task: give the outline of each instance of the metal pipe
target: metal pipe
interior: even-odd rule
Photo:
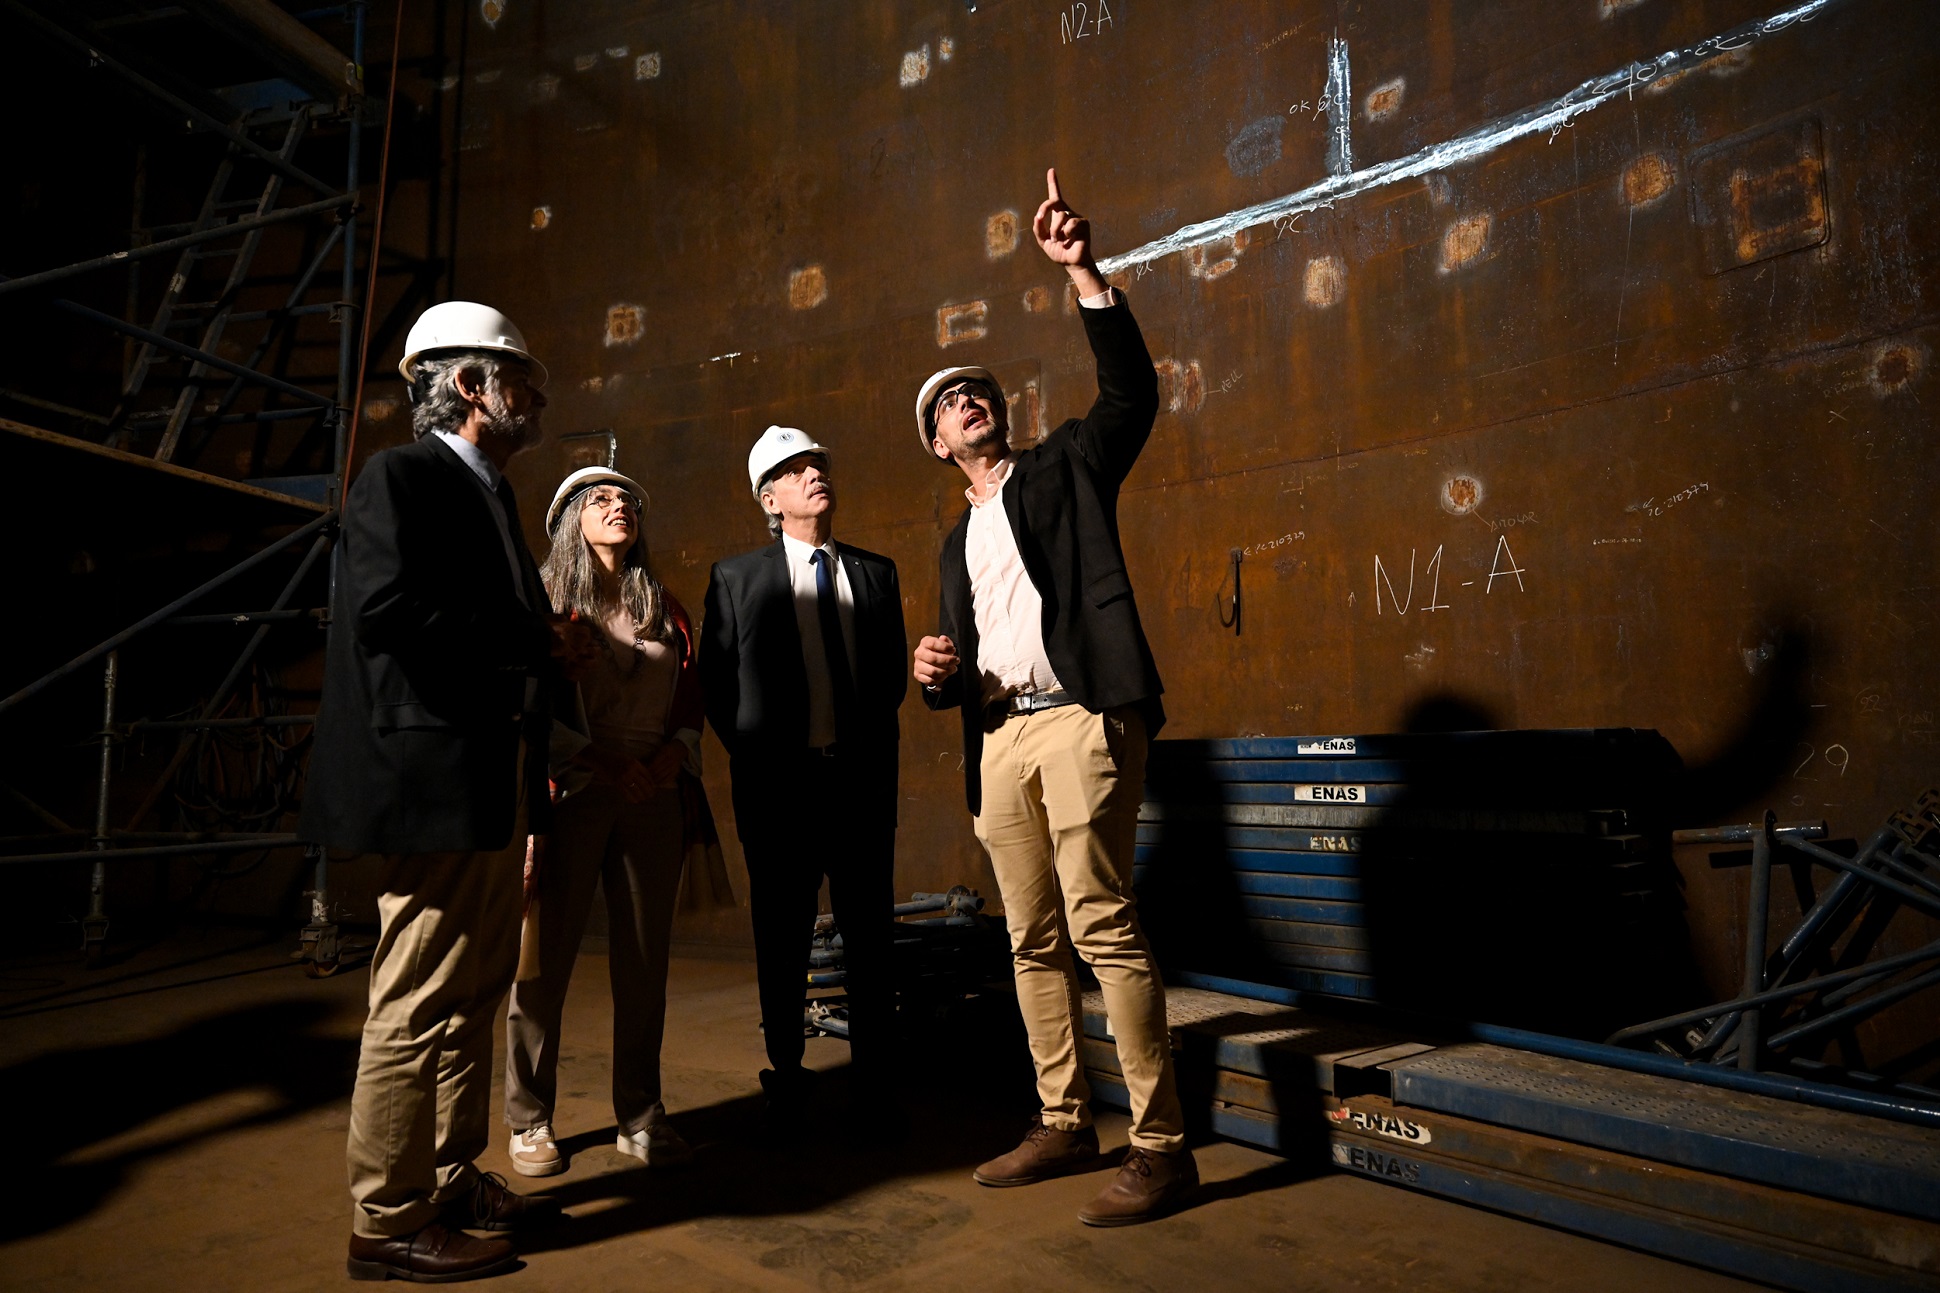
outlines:
[[[290,397],[327,409],[332,406],[327,398],[282,380],[96,310],[65,299],[52,301],[54,308],[140,340],[154,348],[185,357],[264,386]]]
[[[0,865],[40,864],[66,862],[96,856],[95,873],[101,875],[106,859],[154,858],[214,853],[242,852],[301,845],[301,841],[292,833],[247,840],[221,840],[197,843],[105,849],[97,852],[75,851],[7,856],[0,856]]]
[[[0,713],[38,694],[54,683],[118,648],[148,629],[169,619],[183,608],[261,564],[286,548],[334,523],[336,519],[334,513],[325,513],[200,586],[0,701]]]
[[[117,267],[198,244],[353,205],[356,198],[341,195],[294,207],[285,208],[260,216],[247,218],[56,268],[22,276],[0,279],[0,296],[101,269]]]
[[[84,952],[93,952],[104,943],[108,924],[105,909],[106,866],[98,855],[109,848],[108,812],[111,786],[114,733],[114,719],[119,669],[119,651],[110,651],[105,662],[103,688],[103,718],[97,796],[95,830],[89,846],[98,856],[91,869],[88,913],[82,923]]]
[[[1739,825],[1673,831],[1671,839],[1674,845],[1689,845],[1752,842],[1764,828],[1759,822]],[[1775,834],[1808,838],[1824,838],[1828,831],[1826,823],[1821,821],[1816,823],[1807,822],[1779,823],[1772,828]]]
[[[1853,1004],[1804,1022],[1782,1031],[1770,1038],[1767,1044],[1774,1048],[1786,1045],[1801,1038],[1874,1013],[1908,996],[1940,983],[1940,968],[1875,994]]]
[[[301,610],[274,610],[262,612],[218,613],[179,616],[168,621],[168,626],[225,625],[240,626],[250,624],[288,622],[307,618],[321,619],[325,612],[320,609]]]
[[[1754,998],[1764,987],[1766,948],[1769,919],[1769,895],[1776,814],[1767,810],[1762,829],[1752,840],[1752,869],[1746,933],[1745,968],[1741,998]],[[1738,1031],[1738,1068],[1754,1072],[1758,1066],[1763,1007],[1753,1005],[1743,1009]]]
[[[281,317],[273,319],[245,363],[252,371],[265,358],[284,325],[301,310],[310,309],[299,305],[316,276],[331,255],[347,226],[354,224],[354,220],[334,222],[324,241],[305,267],[286,299]],[[232,383],[219,402],[214,417],[226,415],[241,392],[244,383],[239,379]]]
[[[6,7],[58,41],[85,54],[92,62],[105,66],[159,101],[227,140],[233,145],[287,176],[304,184],[319,193],[342,197],[325,184],[201,109],[173,94],[91,43],[44,17],[20,0],[0,0]]]
[[[354,417],[352,405],[358,380],[358,339],[361,335],[361,315],[357,305],[355,263],[356,228],[354,220],[346,226],[342,242],[339,330],[339,365],[335,404],[337,410],[333,459],[334,473],[340,488],[350,464],[346,461],[348,420]],[[352,112],[349,125],[345,188],[347,192],[358,193],[361,183],[361,149],[363,130],[360,112]],[[349,6],[353,29],[353,56],[361,74],[364,58],[368,0],[352,0]],[[333,563],[332,592],[335,584]],[[376,265],[370,266],[374,277]]]
[[[1793,845],[1828,866],[1858,875],[1862,879],[1899,897],[1930,915],[1940,916],[1940,900],[1891,878],[1865,869],[1862,865],[1816,845],[1803,841],[1798,841]]]
[[[1604,1044],[1613,1045],[1622,1040],[1646,1035],[1687,1023],[1694,1023],[1728,1009],[1735,1012],[1748,1006],[1761,1006],[1773,1004],[1940,957],[1940,942],[1934,942],[1914,951],[1824,975],[1800,983],[1767,989],[1755,996],[1712,1005],[1626,1028],[1612,1035]]]
[[[160,720],[147,720],[131,724],[128,729],[130,733],[146,731],[226,729],[256,727],[300,726],[314,723],[316,715],[275,715],[212,719]]]

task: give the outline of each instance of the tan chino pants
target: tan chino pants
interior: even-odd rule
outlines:
[[[1017,992],[1037,1073],[1044,1120],[1067,1130],[1089,1125],[1090,1115],[1079,1047],[1083,1026],[1074,951],[1086,961],[1099,981],[1132,1105],[1131,1144],[1145,1149],[1172,1153],[1184,1148],[1183,1119],[1172,1070],[1163,984],[1138,921],[1132,891],[1133,853],[1147,747],[1143,717],[1129,705],[1100,714],[1072,705],[1011,717],[986,735],[981,764],[983,806],[974,826],[992,861],[1011,939]]]
[[[435,1220],[442,1204],[469,1191],[477,1177],[474,1161],[490,1140],[493,1031],[496,1013],[517,969],[527,816],[521,802],[511,843],[502,851],[395,855],[380,859],[380,938],[371,965],[370,1002],[351,1105],[348,1157],[354,1233],[373,1239],[408,1234]]]

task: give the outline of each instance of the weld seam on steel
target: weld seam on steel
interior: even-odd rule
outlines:
[[[1764,19],[1747,23],[1689,47],[1669,51],[1585,82],[1554,101],[1495,120],[1407,156],[1327,179],[1283,197],[1183,227],[1171,234],[1099,263],[1099,270],[1107,275],[1148,264],[1165,256],[1207,244],[1259,224],[1292,217],[1401,180],[1418,177],[1479,157],[1519,138],[1545,131],[1557,134],[1575,119],[1658,79],[1720,53],[1744,48],[1761,38],[1813,19],[1839,0],[1810,0]]]

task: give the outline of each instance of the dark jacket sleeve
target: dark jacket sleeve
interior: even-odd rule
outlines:
[[[1128,305],[1121,303],[1098,309],[1079,308],[1097,364],[1098,396],[1089,412],[1071,431],[1073,447],[1099,477],[1116,486],[1129,474],[1150,435],[1158,409],[1158,382],[1152,360]]]
[[[707,720],[731,755],[734,750],[739,709],[739,677],[738,640],[731,593],[719,566],[712,567],[704,602],[704,617],[700,635],[699,666]]]
[[[490,666],[542,672],[550,655],[550,633],[544,617],[526,608],[508,584],[500,597],[457,596],[458,585],[437,575],[451,561],[465,556],[439,550],[430,500],[413,497],[409,470],[394,454],[376,456],[352,487],[345,511],[347,565],[340,580],[359,594],[347,610],[356,639],[370,652],[404,657],[481,658]]]
[[[893,608],[896,640],[896,657],[901,665],[897,673],[899,681],[893,708],[899,708],[907,697],[911,675],[908,665],[910,654],[898,569],[893,562],[887,562],[887,593],[890,604]]]

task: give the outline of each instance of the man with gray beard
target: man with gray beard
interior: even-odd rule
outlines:
[[[415,442],[374,455],[348,492],[337,552],[337,583],[316,742],[299,832],[305,841],[368,858],[376,873],[380,927],[351,1110],[348,1159],[354,1209],[347,1270],[353,1278],[452,1281],[498,1274],[517,1264],[509,1240],[468,1236],[466,1229],[504,1231],[558,1216],[557,1202],[520,1196],[473,1164],[488,1142],[493,1020],[516,971],[526,837],[547,830],[546,767],[552,691],[591,643],[551,611],[502,470],[513,455],[539,441],[545,372],[508,319],[486,306],[452,301],[428,310],[412,329],[401,371],[411,385]]]

